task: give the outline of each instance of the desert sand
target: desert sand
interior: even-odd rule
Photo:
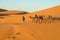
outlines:
[[[34,23],[34,22],[32,23],[31,21],[33,20],[29,18],[29,16],[33,16],[33,15],[37,14],[37,15],[46,15],[47,16],[47,15],[60,16],[60,6],[53,7],[45,10],[47,10],[37,11],[37,12],[33,12],[29,14],[26,14],[26,15],[9,15],[9,16],[4,16],[3,19],[0,19],[0,40],[60,40],[60,21],[57,21],[55,23]],[[26,20],[25,22],[22,22],[22,16],[25,16]],[[8,14],[7,12],[4,13]],[[12,14],[14,14],[15,12],[12,13]],[[11,12],[10,12],[11,13]],[[46,14],[47,13],[47,14]]]

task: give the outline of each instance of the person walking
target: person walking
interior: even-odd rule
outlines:
[[[23,15],[22,20],[24,23],[25,21],[25,17]]]

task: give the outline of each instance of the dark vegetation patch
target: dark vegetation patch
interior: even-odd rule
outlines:
[[[28,12],[22,11],[24,12],[19,12],[15,14],[18,15],[29,14]]]
[[[8,16],[10,14],[0,14],[0,16]]]
[[[0,12],[9,11],[5,9],[1,9],[0,7]]]

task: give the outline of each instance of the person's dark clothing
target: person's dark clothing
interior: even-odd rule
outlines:
[[[24,23],[25,21],[25,17],[23,15],[22,20]]]

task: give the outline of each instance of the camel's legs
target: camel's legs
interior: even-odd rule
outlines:
[[[36,24],[39,20],[37,17],[35,20]]]
[[[40,18],[39,23],[43,23],[44,21],[45,20],[41,19]]]
[[[32,22],[35,22],[35,18],[33,18]]]
[[[42,20],[40,19],[37,20],[39,21],[37,22],[42,23]]]
[[[34,19],[31,21],[34,22],[36,20]]]

